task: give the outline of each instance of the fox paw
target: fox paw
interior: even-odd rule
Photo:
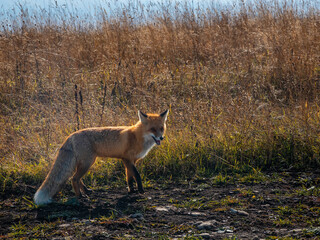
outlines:
[[[136,192],[135,191],[133,188],[128,188],[128,194],[132,194]]]
[[[140,194],[144,194],[145,193],[144,189],[140,189],[138,190]]]
[[[88,188],[87,187],[84,191],[85,194],[88,195],[92,194],[93,192],[93,190]]]

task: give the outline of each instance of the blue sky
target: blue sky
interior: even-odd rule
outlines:
[[[89,11],[93,9],[97,6],[106,6],[110,4],[112,5],[116,4],[117,5],[126,4],[129,2],[134,3],[139,2],[145,4],[152,3],[167,2],[169,1],[174,3],[177,2],[187,2],[192,3],[196,5],[199,3],[208,2],[224,3],[228,2],[232,2],[234,0],[214,0],[210,1],[206,0],[194,0],[190,1],[186,0],[158,0],[154,1],[150,0],[137,0],[139,1],[133,0],[0,0],[0,6],[2,10],[10,10],[17,7],[20,4],[27,7],[32,7],[36,6],[42,8],[46,8],[58,6],[63,6],[74,7],[78,9],[85,10]]]
[[[50,15],[57,19],[57,23],[59,21],[59,17],[64,20],[72,15],[72,17],[78,17],[88,22],[95,22],[98,18],[95,14],[105,8],[109,15],[112,15],[112,12],[121,9],[122,6],[130,4],[131,9],[139,8],[141,11],[141,6],[136,3],[140,3],[146,6],[150,6],[153,2],[158,8],[160,3],[165,3],[166,9],[168,9],[167,4],[171,3],[170,7],[174,8],[175,4],[178,2],[182,4],[187,3],[191,6],[197,7],[200,4],[202,8],[205,6],[209,6],[219,10],[221,8],[225,8],[229,10],[236,9],[237,4],[234,5],[235,2],[240,5],[242,1],[240,0],[154,0],[156,1],[150,0],[0,0],[0,23],[4,23],[8,25],[20,16],[20,8],[27,9],[29,16],[37,15],[38,20],[41,15],[44,19]],[[300,4],[305,3],[310,6],[310,4],[317,9],[320,9],[320,0],[265,0],[265,2],[273,3],[275,1],[279,1],[296,2]],[[243,3],[258,2],[254,0],[243,0]]]
[[[173,3],[180,2],[184,3],[185,2],[196,5],[210,2],[218,5],[222,3],[229,3],[235,1],[233,0],[175,0],[157,0],[155,1],[149,0],[94,0],[0,0],[1,11],[7,11],[16,8],[21,4],[25,7],[31,8],[35,7],[46,8],[58,6],[62,6],[75,8],[80,9],[85,11],[89,11],[93,10],[96,6],[108,6],[126,4],[129,2],[132,4],[139,2],[146,5],[150,3],[172,2]]]
[[[48,16],[58,23],[61,20],[65,20],[71,17],[78,17],[82,20],[92,24],[100,18],[95,15],[101,13],[101,9],[105,9],[110,17],[112,12],[119,13],[123,12],[120,9],[124,6],[130,5],[130,9],[141,9],[141,3],[145,8],[154,9],[164,3],[167,9],[169,3],[173,10],[175,5],[178,1],[183,6],[186,2],[189,6],[194,6],[195,8],[200,4],[203,8],[204,4],[210,3],[210,7],[218,8],[222,5],[238,0],[158,0],[154,1],[150,0],[0,0],[0,23],[3,23],[8,26],[13,22],[17,22],[21,15],[21,8],[28,10],[29,21],[31,16],[35,16],[39,21],[39,16],[44,19],[48,19]],[[153,4],[155,7],[149,7]]]

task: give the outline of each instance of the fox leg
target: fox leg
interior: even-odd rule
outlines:
[[[133,184],[135,179],[138,187],[138,191],[141,193],[145,193],[144,192],[142,185],[141,177],[135,166],[132,162],[128,160],[123,160],[124,163],[126,171],[126,175],[128,187],[128,191],[129,193],[133,193],[134,191],[134,186]]]
[[[134,179],[133,177],[134,173],[132,168],[132,164],[129,163],[131,162],[124,161],[125,168],[126,172],[126,177],[128,188],[128,192],[130,193],[134,193]]]
[[[134,187],[134,180],[133,176],[129,176],[129,178],[127,174],[127,178],[128,190],[129,193],[134,193],[135,192]]]
[[[76,172],[73,177],[72,179],[72,183],[75,194],[77,197],[81,197],[81,191],[83,191],[85,193],[89,193],[90,191],[83,183],[81,179],[87,172],[91,166],[94,162],[95,158],[93,158],[93,160],[87,162],[87,164],[78,164]]]
[[[85,173],[89,170],[87,169],[83,169],[78,167],[76,172],[72,179],[72,183],[75,194],[78,197],[82,197],[80,189],[81,190],[85,192],[86,192],[87,188],[86,187],[83,183],[81,179]]]
[[[137,184],[139,193],[143,194],[144,192],[144,190],[142,184],[141,177],[135,166],[136,165],[133,165],[134,177],[135,180]]]
[[[80,190],[84,193],[88,195],[93,192],[92,191],[90,188],[86,187],[86,186],[80,178]]]

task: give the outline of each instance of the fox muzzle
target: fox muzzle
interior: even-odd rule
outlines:
[[[152,136],[152,137],[157,145],[160,145],[162,140],[164,140],[164,137],[163,136],[159,137]]]

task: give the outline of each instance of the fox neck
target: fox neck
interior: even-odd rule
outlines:
[[[153,138],[151,133],[146,133],[144,130],[141,122],[138,122],[136,125],[136,130],[140,130],[140,134],[139,134],[142,139],[141,140],[142,144],[142,148],[141,152],[136,155],[137,159],[140,159],[145,157],[151,149],[155,146],[155,142]]]

